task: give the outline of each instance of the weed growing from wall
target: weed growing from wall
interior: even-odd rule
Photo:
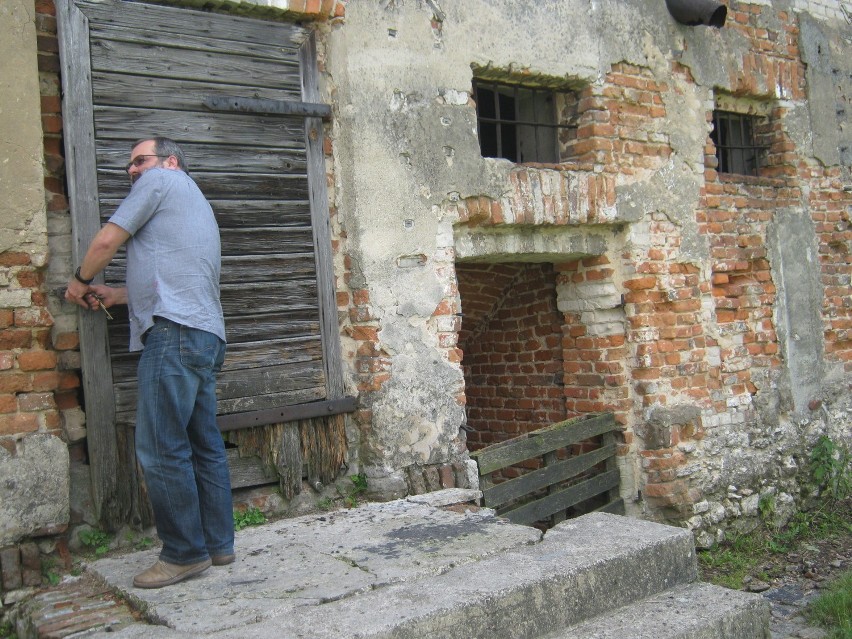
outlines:
[[[821,494],[827,493],[830,498],[835,501],[843,500],[852,494],[852,456],[846,447],[837,444],[827,436],[821,436],[811,452],[809,468],[814,485],[818,488]]]
[[[105,554],[109,551],[109,546],[112,539],[111,535],[103,531],[97,530],[85,530],[79,533],[79,538],[82,544],[91,550],[95,556],[101,556]]]

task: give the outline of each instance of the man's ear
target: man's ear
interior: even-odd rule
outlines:
[[[163,164],[164,168],[166,168],[174,170],[179,169],[179,164],[177,159],[174,155],[170,155],[164,160]]]

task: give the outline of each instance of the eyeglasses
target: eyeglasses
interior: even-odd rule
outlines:
[[[136,157],[125,165],[125,171],[128,173],[131,167],[139,167],[147,161],[147,158],[154,157],[162,158],[170,156],[166,156],[157,154],[144,154]]]

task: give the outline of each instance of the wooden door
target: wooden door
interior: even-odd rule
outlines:
[[[129,179],[123,168],[135,139],[158,134],[173,138],[184,148],[191,174],[211,203],[220,227],[223,255],[221,284],[229,351],[218,385],[220,424],[226,430],[252,425],[280,424],[299,417],[334,413],[343,397],[332,276],[320,115],[331,113],[327,106],[316,104],[318,93],[314,41],[309,31],[296,25],[126,1],[57,0],[63,76],[66,158],[74,240],[74,265],[79,264],[91,238],[128,193]],[[103,524],[150,523],[143,483],[137,479],[133,442],[138,354],[128,352],[129,331],[124,308],[108,323],[102,314],[80,313],[83,386],[94,497]],[[123,284],[125,260],[123,248],[103,274],[106,284]]]

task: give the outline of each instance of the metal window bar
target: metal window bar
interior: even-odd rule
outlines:
[[[530,161],[559,162],[557,140],[559,130],[575,128],[568,124],[557,122],[556,104],[553,91],[517,85],[497,83],[474,82],[474,98],[477,104],[477,124],[481,149],[485,152],[486,143],[493,143],[497,146],[495,156],[521,162]],[[549,157],[543,158],[545,152],[542,147],[548,140],[540,134],[546,130],[553,132]],[[505,114],[501,104],[501,96],[509,97],[514,108],[514,114]],[[494,140],[484,140],[483,124],[494,124]],[[521,116],[522,96],[528,96],[531,107],[525,117]],[[524,148],[524,141],[532,141],[532,154],[528,154]],[[483,102],[490,98],[492,109],[486,109]],[[491,117],[481,114],[489,110],[495,115]],[[529,129],[530,135],[523,135],[525,127]],[[512,141],[514,137],[511,151],[506,148]]]
[[[730,112],[714,111],[714,130],[711,137],[716,145],[716,153],[718,161],[718,169],[720,173],[737,174],[756,176],[761,166],[761,157],[768,147],[757,144],[754,133],[754,116]]]

